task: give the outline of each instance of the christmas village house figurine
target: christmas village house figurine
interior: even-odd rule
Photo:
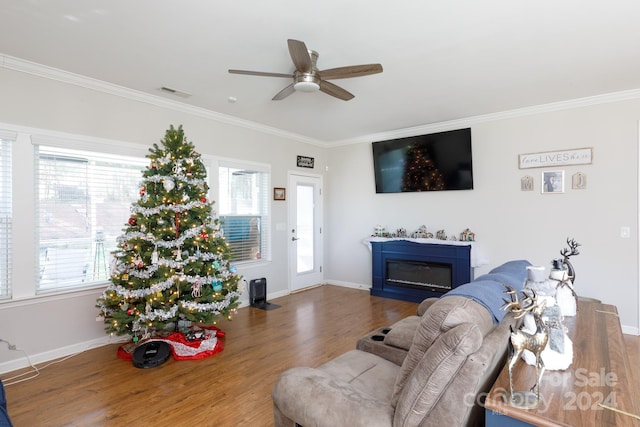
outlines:
[[[219,220],[213,215],[212,204],[208,197],[207,171],[192,143],[187,141],[181,126],[177,130],[171,125],[159,147],[156,143],[149,150],[150,165],[143,172],[139,201],[132,203],[131,214],[119,239],[110,274],[110,285],[96,301],[108,333],[131,336],[132,343],[120,348],[118,355],[123,358],[133,358],[136,367],[151,367],[136,364],[136,354],[161,353],[158,342],[172,345],[175,358],[201,358],[222,350],[217,339],[225,334],[214,326],[220,316],[229,319],[238,306],[242,290],[236,268],[230,264],[231,253],[222,232]]]

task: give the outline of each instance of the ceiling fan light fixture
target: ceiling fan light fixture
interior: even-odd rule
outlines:
[[[294,84],[294,87],[296,91],[307,92],[313,92],[318,91],[320,87],[318,83],[312,82],[308,82],[304,81],[302,82],[298,82]]]
[[[294,76],[294,87],[296,91],[309,92],[315,92],[320,89],[319,80],[317,76],[313,73],[302,73],[296,72]]]

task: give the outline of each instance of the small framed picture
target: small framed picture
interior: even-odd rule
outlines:
[[[572,188],[575,189],[586,189],[587,183],[587,177],[585,173],[581,172],[578,172],[572,176]]]
[[[542,193],[547,194],[556,194],[564,192],[564,171],[546,171],[542,173]]]
[[[532,191],[534,187],[533,182],[533,177],[529,175],[528,175],[521,178],[521,191]]]
[[[273,196],[274,200],[285,200],[286,198],[286,189],[284,188],[275,187],[274,190]]]

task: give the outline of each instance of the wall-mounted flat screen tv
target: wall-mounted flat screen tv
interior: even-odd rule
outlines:
[[[377,142],[372,143],[376,191],[378,193],[419,192],[428,191],[463,190],[473,189],[472,155],[471,140],[471,128],[455,130]]]

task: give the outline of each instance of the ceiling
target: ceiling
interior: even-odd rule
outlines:
[[[291,0],[212,1],[196,0],[0,0],[0,54],[33,62],[179,102],[288,133],[319,144],[333,144],[404,129],[640,88],[640,0],[541,0],[533,1],[509,0],[400,0],[392,2],[375,0],[333,0],[299,2]],[[270,99],[292,81],[286,78],[228,74],[228,68],[293,74],[294,67],[286,45],[289,38],[305,41],[308,48],[319,52],[318,69],[380,62],[385,70],[380,74],[332,81],[355,95],[351,101],[342,101],[321,92],[307,93],[297,92],[279,102]],[[188,99],[160,91],[163,86],[192,94]]]

